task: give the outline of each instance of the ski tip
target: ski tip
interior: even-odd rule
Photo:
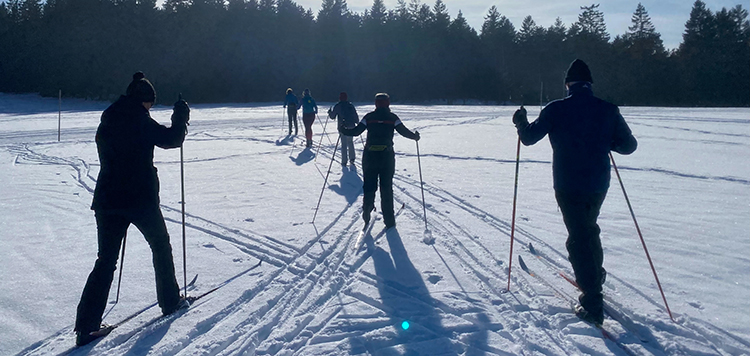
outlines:
[[[532,254],[536,255],[537,253],[534,248],[531,242],[529,242],[528,246],[529,250]]]
[[[518,257],[519,263],[522,269],[523,270],[528,273],[531,274],[521,255],[518,255]]]

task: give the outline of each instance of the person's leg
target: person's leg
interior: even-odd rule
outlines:
[[[294,135],[298,135],[298,116],[296,108],[292,113],[294,125]]]
[[[341,162],[342,166],[346,166],[347,163],[349,159],[349,154],[348,147],[351,143],[353,138],[354,137],[345,135],[340,135],[341,139]],[[351,159],[353,160],[353,155]]]
[[[376,158],[371,154],[365,153],[363,156],[362,166],[363,164],[363,218],[366,224],[370,221],[371,216],[371,212],[374,208],[374,203],[378,182],[378,169],[377,167],[378,163]]]
[[[395,168],[395,157],[393,152],[383,151],[382,154],[382,163],[380,171],[380,187],[381,205],[382,213],[385,225],[389,228],[390,227],[395,226],[395,222],[393,196],[393,189],[392,185]]]
[[[305,113],[307,114],[303,114],[303,122],[305,126],[305,135],[307,140],[307,144],[309,148],[312,144],[312,140],[313,134],[312,128],[314,121],[315,117],[315,113]]]
[[[179,288],[176,278],[170,238],[161,211],[158,206],[154,206],[145,210],[134,219],[134,223],[143,234],[152,251],[152,256],[155,273],[157,296],[158,303],[164,314],[169,314],[176,309],[180,299]]]
[[[577,282],[582,291],[579,300],[584,309],[599,321],[603,320],[602,282],[603,274],[603,253],[599,234],[600,229],[596,222],[606,193],[600,194],[568,194],[556,192],[556,196],[569,235],[566,244],[569,255],[569,259],[573,268]]]
[[[99,330],[116,267],[121,244],[130,222],[126,217],[120,215],[97,212],[96,215],[98,243],[98,255],[93,269],[89,275],[78,306],[75,326],[74,330],[83,333]]]
[[[292,131],[292,127],[294,119],[293,110],[292,112],[291,107],[288,107],[287,113],[288,117],[288,134],[291,135]]]
[[[352,136],[348,136],[348,139],[346,143],[346,149],[348,152],[348,160],[353,166],[356,158],[354,146],[354,137]]]

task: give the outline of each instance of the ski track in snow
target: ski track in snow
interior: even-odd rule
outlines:
[[[592,347],[591,338],[596,338],[595,329],[580,323],[564,304],[517,269],[511,276],[511,292],[506,291],[508,260],[498,254],[497,238],[510,236],[510,222],[433,183],[424,182],[427,205],[429,232],[437,238],[430,249],[447,267],[459,287],[465,280],[456,276],[466,274],[480,290],[456,290],[430,294],[421,277],[422,273],[411,264],[397,273],[411,272],[407,284],[383,278],[363,268],[371,259],[376,271],[389,266],[390,258],[379,244],[385,237],[395,260],[400,240],[413,237],[379,231],[363,253],[351,249],[361,225],[357,203],[344,206],[337,213],[327,215],[326,224],[301,248],[269,235],[212,220],[186,212],[186,227],[230,244],[249,257],[266,262],[259,272],[237,274],[232,283],[254,283],[231,303],[213,308],[210,296],[185,312],[184,318],[199,320],[185,336],[171,342],[159,343],[159,338],[174,320],[163,320],[142,330],[112,334],[94,346],[80,349],[80,354],[95,352],[129,355],[152,353],[162,355],[313,354],[381,353],[466,354],[523,355],[540,354],[621,353],[614,344]],[[706,354],[746,354],[750,343],[707,322],[679,315],[676,323],[669,322],[661,302],[615,275],[610,274],[604,291],[616,295],[635,295],[663,314],[642,314],[610,298],[606,301],[631,324],[620,327],[622,338],[642,354],[665,355],[706,350]],[[91,173],[91,163],[76,157],[58,157],[38,152],[40,148],[56,144],[10,143],[6,149],[16,156],[14,164],[62,165],[73,169],[77,183],[92,195],[96,179]],[[527,229],[517,226],[515,235],[518,254],[528,252],[527,245],[533,243],[545,263],[531,260],[536,270],[547,269],[549,284],[561,290],[571,290],[563,279],[551,277],[555,269],[571,273],[565,255]],[[422,220],[420,181],[397,171],[394,180],[395,205],[406,204],[405,216],[412,220]],[[218,141],[237,140],[273,146],[257,154],[277,154],[290,148],[277,140],[202,132],[189,136],[193,141]],[[692,179],[719,180],[747,185],[750,181],[741,178],[701,176],[656,168],[619,167],[623,170],[651,172]],[[433,120],[425,128],[487,123],[496,117],[458,119],[436,108],[442,118]],[[72,333],[68,327],[19,353],[23,355],[44,354],[58,339],[70,342]],[[382,332],[389,337],[370,338],[374,330],[390,330],[396,320],[408,319],[419,333]],[[513,160],[433,154],[422,156],[438,160],[485,160],[489,163],[513,164]],[[322,176],[333,153],[333,145],[324,145],[319,152],[321,159],[314,163]],[[166,221],[180,224],[180,207],[161,203]],[[26,131],[0,135],[3,142],[42,137]],[[201,129],[215,131],[247,124],[237,119]],[[190,162],[222,161],[242,154],[185,161]],[[491,231],[493,238],[478,239],[474,231]],[[89,136],[92,130],[82,129],[66,133]],[[349,314],[346,308],[356,304],[361,314]],[[633,332],[646,336],[644,342],[633,341]],[[551,164],[545,161],[525,160],[529,163]],[[337,349],[340,343],[348,343],[348,349]],[[464,215],[463,221],[452,218],[456,214]],[[403,305],[409,305],[410,314],[405,314]],[[398,157],[415,158],[401,152]]]

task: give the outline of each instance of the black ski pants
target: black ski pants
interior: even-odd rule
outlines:
[[[287,107],[288,120],[289,124],[289,133],[291,136],[292,130],[292,125],[294,125],[294,135],[298,134],[298,130],[297,107],[293,104],[289,104]]]
[[[377,151],[365,150],[362,157],[363,175],[363,218],[366,222],[370,220],[370,213],[374,207],[375,194],[378,188],[378,182],[380,187],[381,210],[386,227],[395,226],[395,221],[393,203],[393,190],[392,185],[395,168],[395,155],[392,149],[386,149],[381,151]]]
[[[602,279],[604,275],[603,268],[603,253],[600,238],[600,229],[597,222],[601,207],[606,196],[606,192],[589,194],[568,193],[556,191],[555,195],[563,217],[564,222],[568,231],[568,238],[566,242],[566,247],[569,254],[569,258],[575,274],[576,281],[582,291],[579,300],[582,306],[590,313],[595,316],[603,317],[603,310]]]
[[[155,273],[158,304],[163,311],[172,311],[179,302],[179,287],[176,280],[171,246],[167,230],[162,213],[157,205],[143,210],[122,212],[100,211],[95,212],[98,240],[98,255],[93,269],[89,275],[78,306],[75,330],[83,332],[98,330],[102,320],[102,316],[105,309],[116,266],[121,245],[130,224],[134,224],[141,232],[150,245]]]

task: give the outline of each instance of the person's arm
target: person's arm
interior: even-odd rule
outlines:
[[[420,139],[420,135],[418,131],[413,132],[406,127],[403,123],[395,114],[391,114],[395,119],[394,127],[397,132],[401,135],[407,138],[417,141]]]
[[[149,125],[148,130],[150,131],[150,135],[153,139],[153,143],[160,148],[167,149],[180,147],[184,141],[187,131],[184,124],[177,124],[173,123],[171,127],[168,128],[151,119],[148,125]]]
[[[366,124],[366,120],[362,120],[364,121],[359,122],[359,124],[353,128],[349,129],[345,128],[343,121],[339,123],[338,128],[339,133],[348,136],[358,136],[363,132],[365,131],[367,127]]]
[[[613,140],[611,146],[611,150],[626,155],[633,153],[637,147],[637,142],[625,120],[617,108],[616,115],[616,120]]]
[[[337,115],[340,115],[339,110],[340,112],[340,103],[337,103],[333,108],[328,111],[328,115],[330,119],[335,119]]]
[[[173,113],[171,117],[172,125],[168,128],[158,123],[149,117],[149,122],[147,127],[155,145],[165,149],[180,147],[182,144],[187,133],[187,127],[189,120],[189,114],[190,110],[188,104],[183,100],[179,100],[174,104]]]
[[[552,116],[550,113],[549,107],[545,107],[541,112],[539,117],[533,123],[528,123],[525,109],[523,106],[513,114],[513,120],[522,143],[527,146],[534,144],[540,140],[549,133],[552,125]]]

